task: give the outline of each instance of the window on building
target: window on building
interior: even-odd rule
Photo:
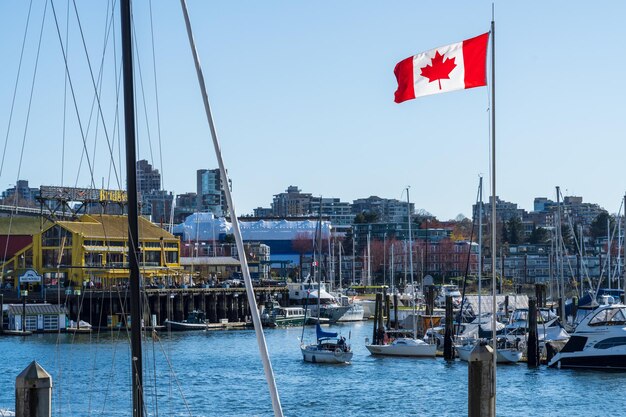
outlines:
[[[67,247],[72,245],[72,234],[65,229],[57,225],[49,229],[42,234],[42,247],[56,247],[63,246]]]
[[[44,330],[48,331],[49,330],[57,330],[59,327],[59,317],[56,315],[44,315]]]

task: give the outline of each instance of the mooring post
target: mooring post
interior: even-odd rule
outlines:
[[[572,299],[572,324],[575,326],[578,307],[578,303],[579,303],[578,297],[574,296]],[[567,317],[561,319],[563,324],[567,324]]]
[[[445,299],[445,323],[444,346],[444,359],[448,361],[454,360],[454,352],[452,344],[453,320],[453,311],[452,296],[447,295]]]
[[[491,347],[481,343],[472,350],[468,363],[468,417],[491,417],[495,416],[495,395],[493,364],[493,351]]]
[[[394,326],[396,330],[399,328],[398,313],[398,296],[395,292],[393,297],[394,309],[394,316],[395,314],[394,321]]]
[[[509,316],[508,312],[509,310],[509,296],[507,295],[505,296],[504,313],[504,317],[508,318]]]
[[[377,330],[379,311],[379,306],[380,298],[379,294],[376,294],[375,304],[374,319],[373,331],[372,340],[372,344],[376,345],[377,344]]]
[[[380,298],[379,306],[380,310],[378,317],[377,334],[377,344],[383,344],[384,342],[385,329],[384,324],[384,311],[383,294],[376,294],[378,295],[376,296]]]
[[[540,365],[539,350],[538,338],[537,331],[537,301],[533,298],[529,298],[529,308],[528,317],[529,331],[527,351],[527,363],[528,367],[536,367]]]
[[[391,319],[390,312],[390,295],[386,293],[385,289],[383,293],[384,294],[385,300],[385,308],[386,320],[386,324],[387,328],[391,328],[390,323]]]
[[[15,392],[16,404],[15,413],[16,417],[51,417],[51,404],[52,378],[36,361],[32,361],[16,378]]]

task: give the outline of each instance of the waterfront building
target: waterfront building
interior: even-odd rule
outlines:
[[[0,266],[4,284],[16,288],[19,283],[17,278],[30,268],[43,277],[43,283],[28,284],[31,289],[41,290],[41,285],[48,286],[80,287],[86,285],[98,287],[108,287],[128,282],[128,221],[126,216],[112,215],[82,215],[76,220],[51,222],[39,217],[16,219],[0,218],[0,241],[9,242],[8,246],[10,250]],[[175,276],[180,272],[179,254],[180,248],[178,238],[140,216],[139,225],[141,252],[140,266],[142,275],[146,281]]]
[[[321,205],[321,216],[330,220],[336,234],[340,228],[341,232],[345,232],[350,227],[354,220],[354,216],[352,212],[352,205],[347,202],[343,202],[338,198],[329,198],[311,197],[311,213],[315,216],[320,216],[320,203]]]
[[[298,187],[293,185],[288,187],[285,192],[274,195],[272,206],[272,212],[274,217],[289,217],[308,216],[312,214],[312,208],[311,206],[312,198],[312,193],[302,193]]]
[[[149,217],[153,221],[161,224],[165,223],[169,223],[171,214],[173,199],[173,193],[161,189],[161,175],[157,169],[153,169],[152,165],[146,160],[141,160],[136,162],[137,190],[140,197],[140,209],[141,215]]]
[[[243,239],[246,244],[257,242],[268,247],[269,255],[268,262],[288,264],[295,266],[299,265],[302,257],[311,254],[318,221],[311,219],[258,220],[242,217],[239,222]],[[174,226],[173,233],[181,239],[183,246],[187,245],[191,248],[196,248],[195,243],[199,243],[197,254],[209,254],[212,242],[224,242],[227,236],[232,234],[232,224],[225,219],[216,217],[211,213],[194,213],[182,223]],[[323,242],[329,242],[332,228],[329,220],[323,220],[321,227],[321,237]],[[259,258],[264,250],[261,246],[258,253]]]
[[[36,304],[11,304],[7,305],[8,324],[8,330],[19,331],[42,332],[52,332],[65,329],[68,312],[65,306],[61,305],[42,303]]]
[[[30,188],[28,180],[18,180],[16,185],[2,192],[2,199],[4,200],[4,204],[9,204],[14,205],[15,201],[15,197],[17,193],[17,199],[18,206],[22,206],[31,207],[36,205],[36,199],[39,195],[39,188]]]
[[[201,169],[197,171],[197,202],[196,209],[200,212],[210,212],[219,217],[229,214],[223,187],[223,183],[219,169]]]
[[[500,199],[499,196],[495,196],[496,220],[499,222],[505,222],[515,218],[523,219],[526,213],[525,210],[518,208],[517,203],[508,202]],[[492,205],[493,197],[489,197],[489,202],[483,203],[483,208],[482,210],[484,218],[483,223],[485,224],[490,221],[492,212]],[[478,205],[475,203],[472,207],[473,213],[473,218],[478,218]]]
[[[258,207],[254,209],[253,210],[253,217],[258,218],[272,218],[274,217],[272,208],[268,208]]]
[[[375,196],[369,196],[371,197],[354,200],[352,204],[352,214],[355,215],[363,213],[370,213],[378,215],[377,221],[381,222],[396,223],[406,222],[409,214],[413,215],[414,211],[414,203],[409,203],[395,199],[388,199]]]
[[[197,193],[193,192],[189,192],[185,193],[176,195],[173,219],[174,224],[182,223],[187,217],[197,211]]]

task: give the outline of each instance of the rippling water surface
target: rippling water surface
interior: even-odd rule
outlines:
[[[467,416],[467,365],[461,362],[447,363],[441,359],[381,358],[371,357],[364,346],[364,339],[371,336],[372,322],[340,325],[330,328],[350,337],[355,354],[351,365],[327,365],[303,363],[299,348],[300,328],[266,330],[266,337],[285,416],[403,416]],[[158,341],[147,340],[144,344],[144,361],[147,409],[152,416],[272,416],[271,404],[253,331],[215,331],[209,332],[161,334]],[[37,335],[29,337],[0,337],[0,349],[3,358],[0,362],[0,408],[14,408],[14,384],[16,375],[33,360],[37,360],[53,377],[53,416],[129,416],[131,411],[129,344],[125,333],[104,332],[90,335]],[[625,415],[626,403],[623,393],[626,382],[626,373],[541,369],[531,370],[524,364],[498,366],[497,397],[497,415],[502,416],[580,416]],[[306,328],[305,340],[313,340],[313,329]]]

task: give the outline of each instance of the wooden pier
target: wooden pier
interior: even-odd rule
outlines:
[[[250,321],[250,312],[245,287],[236,288],[147,288],[142,291],[144,303],[143,310],[143,321],[146,326],[162,326],[166,319],[173,321],[184,321],[190,312],[197,310],[204,311],[209,322],[219,327],[225,323],[245,323]],[[75,321],[83,320],[89,322],[94,328],[111,328],[129,325],[130,313],[129,289],[112,289],[94,289],[66,290],[48,289],[43,293],[30,293],[26,300],[26,304],[37,303],[63,304],[67,307],[69,318]],[[261,306],[270,297],[274,297],[283,305],[288,305],[288,289],[282,285],[275,287],[254,287],[257,305]],[[17,304],[22,302],[15,292],[8,293],[4,290],[4,304]]]

